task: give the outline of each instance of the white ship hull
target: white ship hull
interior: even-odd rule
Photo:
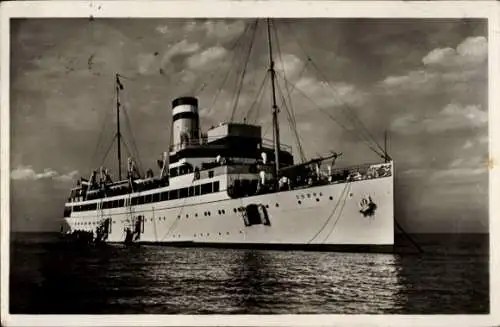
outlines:
[[[136,217],[143,216],[141,231],[133,242],[196,246],[245,247],[295,247],[319,249],[323,247],[331,249],[355,249],[360,245],[362,251],[371,248],[378,250],[392,249],[394,241],[394,211],[393,174],[387,177],[319,186],[234,199],[229,198],[224,189],[219,192],[196,197],[118,208],[76,213],[65,219],[69,228],[68,232],[79,230],[93,232],[102,220],[109,218],[112,222],[105,242],[124,242],[126,238],[126,228],[133,229]],[[266,207],[270,225],[261,224],[246,226],[242,213],[237,210],[250,204],[261,204]],[[362,214],[361,201],[369,197],[376,205],[376,209],[369,215]]]

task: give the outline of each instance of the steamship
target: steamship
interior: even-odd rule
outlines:
[[[114,181],[106,168],[93,170],[88,180],[80,177],[65,204],[62,233],[75,239],[96,242],[138,244],[162,244],[175,246],[228,247],[372,251],[391,251],[394,243],[394,195],[393,191],[394,165],[387,152],[382,153],[380,161],[337,168],[339,161],[348,154],[332,152],[327,155],[296,162],[291,147],[280,143],[279,114],[276,91],[276,74],[272,48],[271,32],[272,22],[267,20],[269,48],[269,73],[272,92],[272,104],[268,110],[272,116],[273,138],[271,142],[264,139],[261,126],[244,122],[224,122],[203,132],[200,125],[199,100],[193,96],[183,96],[172,100],[171,145],[158,162],[158,173],[151,170],[142,175],[134,159],[130,156],[126,165],[126,176],[122,177],[122,161],[120,147],[120,92],[124,89],[120,74],[115,75],[118,152],[118,180]]]

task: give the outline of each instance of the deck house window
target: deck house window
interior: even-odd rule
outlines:
[[[160,193],[157,193],[153,194],[153,202],[157,202],[159,201]]]
[[[188,196],[188,188],[182,188],[181,190],[180,188],[180,193],[179,197],[182,198],[184,198]]]
[[[219,192],[219,188],[220,184],[219,186],[219,181],[217,181],[213,183],[213,190],[214,194],[215,192]]]
[[[162,192],[161,195],[161,201],[164,201],[168,200],[168,193],[170,192],[166,191],[164,192]]]
[[[169,195],[169,199],[173,200],[174,199],[178,199],[178,190],[171,190]]]
[[[211,170],[208,172],[208,177],[211,178],[215,177],[214,176],[214,172],[215,171]]]
[[[151,203],[152,201],[152,195],[150,194],[148,195],[146,195],[145,198],[145,203]]]
[[[200,195],[200,191],[201,193],[200,188],[201,188],[200,185],[195,185],[194,188],[194,195],[196,196]]]
[[[124,199],[120,199],[119,201],[118,199],[118,205],[119,207],[123,207],[124,205]]]
[[[188,196],[190,197],[194,196],[194,186],[190,186],[189,188],[189,192]]]
[[[212,183],[206,183],[202,185],[201,186],[201,195],[207,194],[212,192]]]

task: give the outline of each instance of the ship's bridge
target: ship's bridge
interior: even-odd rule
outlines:
[[[261,127],[244,123],[220,123],[219,125],[211,128],[198,140],[184,141],[181,147],[177,144],[172,144],[170,151],[170,155],[169,162],[173,164],[178,162],[183,159],[205,158],[212,161],[219,156],[223,158],[231,159],[242,162],[246,159],[253,161],[260,158],[264,152],[270,161],[274,161],[274,152],[272,140],[261,139]],[[288,166],[293,164],[293,157],[291,151],[291,147],[287,145],[281,145],[280,150],[280,163],[284,166]]]

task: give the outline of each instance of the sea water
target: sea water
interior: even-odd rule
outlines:
[[[141,246],[110,245],[82,247],[70,247],[58,241],[56,234],[13,233],[11,237],[10,262],[10,313],[15,314],[57,314],[280,314],[482,314],[489,313],[489,270],[488,235],[412,235],[426,253],[419,254],[408,241],[398,236],[397,254],[383,254],[195,248],[179,248],[153,245]]]

